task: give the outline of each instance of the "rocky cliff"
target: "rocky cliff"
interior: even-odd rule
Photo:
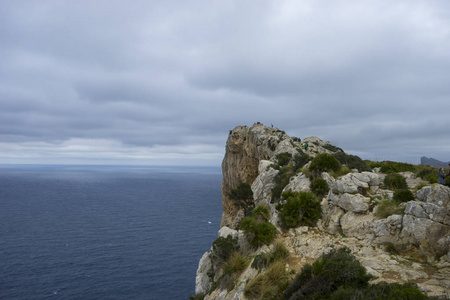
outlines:
[[[338,157],[345,162],[356,158],[345,154],[343,150],[315,137],[300,139],[290,137],[283,131],[257,124],[250,127],[240,126],[230,131],[226,146],[226,153],[222,164],[223,176],[222,188],[223,213],[219,235],[223,242],[227,238],[237,241],[240,254],[248,262],[238,274],[233,276],[233,284],[224,285],[224,264],[218,262],[221,253],[217,243],[201,258],[196,278],[196,295],[205,299],[250,299],[248,285],[253,283],[256,277],[267,271],[264,267],[257,269],[257,258],[274,250],[274,242],[254,244],[245,230],[238,230],[241,223],[254,207],[265,206],[269,213],[263,216],[278,230],[278,240],[289,250],[289,259],[284,261],[286,270],[290,270],[291,274],[301,272],[302,268],[332,249],[348,248],[372,276],[371,283],[383,282],[416,283],[423,292],[444,298],[449,295],[450,285],[450,188],[440,185],[432,185],[418,178],[411,172],[398,173],[406,181],[408,190],[412,192],[413,198],[398,205],[395,212],[381,218],[379,212],[386,203],[394,202],[395,193],[386,186],[385,175],[379,169],[363,170],[353,169],[346,172],[328,172],[311,165],[315,163],[313,158],[324,153]],[[321,218],[312,225],[287,228],[280,218],[280,209],[286,202],[280,192],[311,192],[314,178],[323,179],[327,187],[326,193],[319,195]],[[233,197],[233,192],[243,183],[251,187],[252,197],[245,199]]]

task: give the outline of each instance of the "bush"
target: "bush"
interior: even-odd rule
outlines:
[[[413,200],[414,200],[414,196],[412,192],[408,189],[399,189],[394,192],[393,200],[394,200],[399,203],[403,202],[407,202]]]
[[[280,213],[280,219],[283,225],[288,228],[292,228],[297,227],[303,225],[310,226],[314,226],[316,222],[317,222],[321,215],[321,208],[320,204],[315,195],[309,192],[304,192],[296,193],[290,191],[283,194],[283,198],[287,199],[286,203],[282,207]]]
[[[337,152],[335,155],[336,159],[342,164],[345,164],[348,168],[353,169],[358,169],[359,172],[365,171],[369,171],[372,169],[359,157],[354,155],[350,155],[343,152]]]
[[[252,279],[246,286],[244,292],[245,297],[249,299],[281,299],[282,294],[289,282],[290,278],[288,273],[285,268],[285,263],[281,261],[277,261],[270,266],[265,273],[259,275]]]
[[[292,166],[283,166],[279,171],[279,173],[274,177],[275,187],[271,190],[272,196],[272,200],[271,202],[273,203],[279,199],[284,188],[289,182],[289,180],[294,174],[294,172]]]
[[[225,263],[224,262],[223,269],[224,273],[233,274],[239,274],[243,272],[248,264],[248,261],[241,254],[237,252],[233,252]]]
[[[311,159],[309,155],[303,152],[298,152],[300,153],[295,154],[293,158],[294,166],[294,173],[297,173],[304,165],[308,163]]]
[[[415,284],[408,283],[402,284],[396,283],[392,283],[380,282],[382,283],[371,285],[365,289],[339,287],[337,291],[333,292],[328,299],[333,300],[345,300],[349,299],[356,300],[369,300],[390,299],[419,300],[426,299],[430,299],[424,294],[419,290]]]
[[[262,214],[260,213],[256,213],[249,217],[245,217],[241,222],[240,227],[244,232],[250,244],[256,247],[265,244],[270,244],[276,236],[278,232],[275,226],[271,223],[266,221],[268,218],[264,217],[264,220],[258,217]],[[264,212],[264,209],[258,207],[254,209],[258,212]]]
[[[414,165],[406,163],[395,162],[391,161],[384,161],[382,162],[381,163],[381,167],[380,172],[388,174],[391,173],[405,172],[408,171],[412,172],[416,171]]]
[[[408,189],[407,182],[406,184],[406,180],[402,175],[395,173],[390,173],[392,174],[387,174],[384,180],[384,183],[389,189],[393,190],[404,189]]]
[[[277,156],[278,165],[280,166],[284,166],[288,164],[290,161],[292,157],[292,154],[290,153],[285,152],[283,153],[279,153]]]
[[[320,197],[321,197],[327,194],[329,190],[329,187],[327,181],[321,178],[315,178],[312,182],[310,187],[312,192],[316,195]]]
[[[262,217],[266,220],[269,220],[270,218],[270,213],[268,207],[264,205],[259,205],[261,206],[258,206],[254,209],[253,209],[251,213],[251,217],[256,218]]]
[[[319,173],[325,172],[332,171],[338,172],[339,171],[341,167],[341,163],[337,160],[335,156],[330,154],[324,153],[320,154],[318,154],[312,161],[310,166],[309,169],[314,172]]]
[[[289,286],[284,293],[285,299],[328,299],[331,294],[336,291],[339,287],[362,288],[366,287],[371,277],[357,259],[352,255],[348,249],[343,248],[337,251],[333,249],[330,253],[324,255],[311,265],[307,265],[297,277],[293,281]]]
[[[395,214],[402,215],[403,213],[403,209],[399,207],[398,203],[395,203],[397,202],[386,199],[384,200],[383,200],[378,204],[376,212],[376,216],[380,218],[386,218],[390,216]]]
[[[253,199],[253,193],[251,187],[248,183],[240,183],[236,189],[231,189],[231,190],[229,194],[230,199],[237,200],[244,200]]]
[[[277,261],[281,261],[285,262],[289,257],[290,255],[289,251],[283,243],[282,241],[277,241],[274,246],[273,250],[271,252],[267,253],[263,252],[255,256],[255,257],[252,264],[252,268],[257,269],[262,269]]]
[[[233,237],[230,235],[225,238],[224,237],[220,237],[214,241],[212,245],[211,258],[213,264],[219,267],[228,260],[231,254],[239,250],[238,239]]]
[[[330,144],[326,144],[322,146],[324,148],[333,152],[344,152],[343,149],[340,148]]]

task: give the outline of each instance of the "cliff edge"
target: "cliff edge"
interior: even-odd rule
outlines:
[[[251,127],[239,126],[230,131],[226,145],[226,151],[222,165],[223,177],[222,186],[223,212],[219,237],[208,252],[204,254],[199,263],[196,279],[195,297],[207,299],[264,299],[266,294],[254,287],[269,277],[276,259],[272,258],[279,249],[286,249],[281,265],[286,279],[273,293],[292,299],[283,291],[304,268],[325,255],[345,249],[358,260],[370,276],[370,284],[387,283],[415,283],[422,292],[434,297],[447,299],[450,291],[450,188],[442,185],[432,184],[418,176],[411,165],[394,163],[368,163],[316,137],[303,138],[291,137],[281,130],[256,124]],[[296,202],[300,208],[295,208]]]

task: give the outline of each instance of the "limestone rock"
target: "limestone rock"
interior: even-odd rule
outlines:
[[[199,264],[196,275],[195,286],[195,294],[198,295],[204,295],[208,293],[212,285],[212,283],[211,279],[208,275],[207,273],[211,270],[212,266],[212,265],[209,252],[206,252],[202,257],[199,262]]]
[[[328,197],[331,202],[336,205],[347,211],[359,213],[363,213],[367,211],[369,207],[370,198],[365,197],[359,194],[351,194],[347,193],[341,194],[335,194],[332,192],[330,192]]]
[[[290,181],[283,190],[283,192],[285,192],[289,190],[291,190],[294,192],[309,192],[310,190],[310,185],[311,183],[309,179],[302,173],[300,173],[292,177]]]
[[[252,184],[251,188],[252,188],[254,200],[255,200],[255,206],[270,203],[271,196],[271,192],[275,185],[274,178],[279,172],[279,171],[270,167],[272,162],[265,160],[261,160],[259,167],[259,175]]]
[[[350,173],[340,177],[334,181],[330,187],[331,189],[335,189],[342,193],[348,193],[353,194],[357,193],[363,189],[369,189],[370,176],[360,173]]]
[[[340,219],[341,228],[343,233],[347,236],[356,237],[361,239],[366,238],[366,236],[371,234],[371,224],[373,220],[373,216],[369,215],[356,214],[356,213],[349,211],[343,215]]]

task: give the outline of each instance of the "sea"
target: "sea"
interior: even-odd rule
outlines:
[[[222,213],[221,190],[221,167],[101,166],[57,165],[0,165],[0,299],[187,299],[194,294],[196,270],[201,256],[210,249],[212,242],[217,238]]]

